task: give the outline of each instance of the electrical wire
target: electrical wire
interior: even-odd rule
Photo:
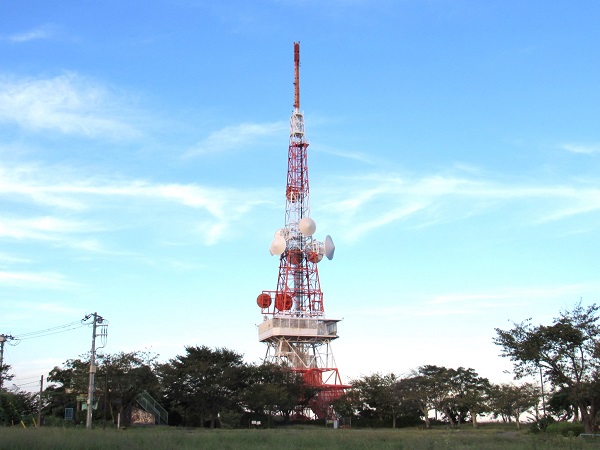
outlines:
[[[25,333],[15,336],[19,339],[27,339],[32,337],[36,337],[37,335],[44,334],[48,332],[55,332],[53,331],[75,326],[73,325],[82,326],[86,325],[80,320],[58,326],[49,328],[42,330]]]
[[[83,327],[90,325],[86,323],[85,324],[84,320],[80,320],[42,330],[25,333],[15,336],[13,342],[8,341],[12,345],[18,345],[20,341],[44,337],[52,335],[70,331]]]
[[[39,380],[40,377],[38,376],[34,376],[30,377],[20,377],[16,380],[20,382],[26,380],[31,380],[35,379]]]
[[[60,330],[52,332],[49,332],[42,334],[35,335],[23,338],[19,337],[15,338],[19,341],[33,339],[62,333],[74,330],[80,328],[84,327],[86,324],[81,324],[83,325],[73,326],[73,327]]]
[[[25,386],[39,385],[39,380],[38,382],[34,382],[24,383],[19,384],[13,383],[13,386],[17,388],[21,388]]]

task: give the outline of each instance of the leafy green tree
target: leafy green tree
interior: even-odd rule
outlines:
[[[418,407],[411,397],[408,397],[403,383],[392,373],[384,375],[378,373],[367,376],[352,381],[352,393],[345,397],[347,401],[351,399],[362,417],[371,418],[383,423],[387,420],[391,420],[392,427],[396,428],[399,419],[414,424],[415,420],[418,421]]]
[[[104,411],[105,416],[115,422],[119,413],[125,425],[129,425],[129,415],[124,413],[134,405],[136,397],[143,391],[147,391],[152,395],[156,396],[159,390],[158,379],[153,370],[155,358],[146,352],[122,352],[115,354],[99,355],[97,359],[98,367],[96,374],[96,389],[98,393],[98,401],[104,403],[108,409]]]
[[[524,383],[520,385],[509,384],[505,384],[492,385],[490,392],[490,408],[494,418],[501,417],[505,420],[510,422],[514,419],[519,430],[521,428],[520,416],[538,405],[540,396],[539,388],[531,383]]]
[[[430,378],[416,373],[412,376],[398,380],[398,388],[405,402],[412,404],[415,409],[418,410],[425,423],[426,428],[430,428],[431,424],[430,425],[429,411],[435,408],[435,385]]]
[[[22,391],[16,389],[2,389],[0,392],[0,425],[7,426],[18,424],[22,421],[26,421],[36,413],[37,409],[37,403],[36,394]]]
[[[55,366],[49,373],[47,377],[48,384],[44,391],[44,396],[46,400],[45,412],[51,415],[61,417],[64,415],[65,408],[77,408],[77,395],[86,395],[88,390],[89,370],[89,360],[79,358],[67,360],[62,367]],[[75,418],[75,422],[79,423],[84,417],[80,414],[80,416]]]
[[[432,409],[436,411],[436,419],[437,417],[437,412],[442,413],[453,427],[456,425],[456,411],[454,411],[455,403],[451,392],[450,379],[452,375],[447,368],[434,365],[426,365],[418,368],[414,375],[419,377],[417,381],[420,383],[419,389],[415,389],[415,395],[419,397],[422,404],[421,409],[423,414],[426,408],[428,411]]]
[[[598,313],[599,307],[593,304],[585,308],[579,303],[571,310],[561,311],[559,317],[555,318],[552,325],[533,325],[530,319],[520,323],[514,323],[512,328],[508,330],[496,329],[495,343],[502,347],[502,356],[510,358],[513,363],[516,377],[521,378],[528,375],[535,375],[540,369],[545,379],[551,383],[555,390],[566,390],[579,411],[580,418],[584,425],[586,433],[593,433],[597,428],[597,414],[600,403],[599,384],[600,328],[598,324]]]
[[[124,412],[134,404],[136,395],[145,390],[152,394],[158,392],[158,380],[152,369],[154,359],[147,352],[122,352],[115,354],[98,354],[96,358],[96,367],[94,399],[98,404],[99,413],[95,414],[95,418],[109,419],[114,423],[117,419],[117,414],[120,413],[124,424],[128,424],[128,415]],[[75,407],[77,403],[77,396],[87,395],[89,382],[89,368],[90,362],[89,357],[69,360],[65,362],[63,367],[55,367],[49,374],[47,379],[51,384],[44,390],[47,401],[46,409],[53,415],[62,416],[66,407]]]
[[[315,388],[306,384],[301,374],[294,371],[287,367],[274,364],[262,364],[249,367],[249,382],[243,394],[243,402],[246,408],[258,415],[267,416],[270,426],[271,417],[276,414],[280,414],[285,422],[289,422],[291,413],[299,406],[306,405],[315,394]]]
[[[477,427],[477,416],[488,411],[487,400],[490,383],[487,379],[479,376],[473,369],[460,367],[456,369],[430,365],[426,365],[418,368],[406,382],[410,387],[410,395],[417,403],[422,416],[425,418],[426,426],[430,426],[428,415],[432,409],[442,413],[451,426],[456,427],[470,415],[473,426]]]
[[[559,389],[550,396],[546,406],[549,413],[557,417],[559,421],[565,421],[572,420],[579,421],[579,411],[576,404],[575,405],[568,389]]]
[[[449,371],[450,376],[449,383],[451,390],[451,394],[456,401],[457,410],[462,411],[466,410],[469,413],[473,427],[477,427],[477,416],[489,411],[488,399],[491,386],[487,378],[480,377],[474,369],[459,367],[457,370],[451,369]]]
[[[14,377],[14,375],[10,373],[11,366],[7,364],[3,364],[0,368],[0,378],[2,389],[5,389],[6,385],[6,382],[11,381]]]
[[[158,368],[160,381],[165,397],[171,406],[180,410],[185,425],[201,425],[207,416],[210,420],[210,425],[213,429],[217,424],[220,412],[241,410],[243,392],[248,383],[249,369],[242,359],[242,355],[230,350],[223,348],[213,350],[205,346],[187,346],[185,355],[175,357]]]
[[[352,388],[348,388],[341,396],[335,399],[332,403],[334,411],[340,416],[345,417],[355,417],[362,404],[358,390]]]
[[[351,382],[353,389],[358,392],[362,405],[362,414],[371,416],[381,421],[391,417],[393,429],[395,428],[396,412],[398,400],[395,395],[394,386],[397,380],[396,376],[392,373],[385,375],[376,372],[375,374],[363,377]]]

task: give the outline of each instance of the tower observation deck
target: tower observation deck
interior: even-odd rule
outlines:
[[[276,291],[265,290],[256,298],[264,319],[258,327],[259,340],[267,345],[265,361],[287,366],[304,377],[306,383],[316,388],[317,394],[310,404],[313,413],[320,418],[333,418],[332,401],[340,397],[348,386],[342,383],[331,349],[331,341],[338,338],[337,327],[339,320],[326,318],[317,264],[325,257],[331,261],[335,248],[330,235],[322,242],[312,238],[316,230],[316,225],[310,214],[308,166],[307,151],[309,144],[305,137],[304,116],[300,109],[300,46],[297,41],[294,45],[294,108],[291,116],[286,189],[285,193],[286,205],[284,226],[276,231],[270,247],[270,254],[279,256],[279,269]]]

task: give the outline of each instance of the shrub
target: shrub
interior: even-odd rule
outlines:
[[[584,432],[584,425],[579,422],[554,422],[556,423],[549,424],[546,429],[546,432],[555,434],[559,434],[563,436],[578,436]]]
[[[540,432],[546,431],[547,427],[553,423],[555,422],[554,418],[550,416],[545,416],[536,421],[532,423],[529,429],[530,433],[536,434]]]

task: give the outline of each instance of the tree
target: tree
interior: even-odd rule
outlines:
[[[415,371],[413,376],[398,380],[399,388],[405,401],[411,403],[419,412],[425,423],[426,428],[430,428],[430,424],[429,411],[435,408],[436,402],[435,403],[436,394],[435,381],[431,378],[422,375]]]
[[[0,366],[0,387],[1,385],[3,390],[6,386],[6,382],[11,380],[14,378],[14,374],[10,374],[9,372],[11,368],[11,366],[7,364],[4,364]]]
[[[437,412],[444,413],[449,393],[450,387],[448,384],[448,369],[444,367],[440,367],[433,365],[426,365],[418,368],[414,373],[413,377],[418,384],[415,388],[414,393],[421,405],[420,407],[421,413],[428,416],[431,409],[435,410],[437,419]],[[454,426],[454,415],[445,414],[451,425]],[[429,422],[429,418],[425,419],[427,425]]]
[[[561,311],[559,317],[555,318],[552,325],[533,325],[530,319],[520,323],[513,323],[513,328],[506,330],[495,328],[497,335],[493,341],[502,348],[502,356],[510,358],[513,363],[516,377],[521,378],[527,375],[534,375],[540,369],[545,379],[549,381],[556,390],[565,389],[578,408],[586,433],[593,433],[597,427],[597,413],[600,400],[598,385],[600,346],[600,328],[598,324],[598,313],[599,307],[593,304],[584,309],[579,301],[572,310]]]
[[[518,429],[520,429],[520,419],[521,415],[537,405],[539,401],[540,395],[539,389],[534,385],[530,383],[524,383],[520,385],[506,384],[492,385],[490,392],[490,408],[494,418],[501,417],[506,421],[510,422],[514,417]]]
[[[314,387],[307,385],[302,375],[284,366],[269,363],[249,367],[249,382],[243,394],[243,403],[247,409],[258,415],[266,415],[270,425],[271,417],[275,414],[282,414],[285,423],[289,421],[291,414],[297,406],[307,403],[315,395],[316,391]]]
[[[413,399],[407,396],[405,385],[392,373],[384,375],[377,373],[372,375],[363,377],[352,381],[352,393],[345,397],[346,401],[352,399],[355,403],[357,409],[362,417],[371,418],[383,423],[385,420],[391,420],[392,427],[396,428],[399,419],[412,424],[419,421],[418,412],[418,408]],[[348,407],[344,403],[340,403],[341,406]]]
[[[557,417],[559,421],[567,421],[572,419],[578,421],[579,419],[579,413],[577,405],[573,401],[568,389],[562,388],[551,394],[546,406],[549,412],[553,415]]]
[[[0,392],[0,425],[9,426],[17,424],[23,420],[28,420],[27,417],[31,417],[35,415],[37,408],[36,394],[21,391],[16,388],[11,389],[2,389]]]
[[[138,394],[145,390],[153,394],[158,391],[158,380],[152,369],[154,358],[145,352],[122,352],[115,354],[99,354],[96,358],[97,369],[95,379],[95,388],[94,397],[98,403],[99,409],[103,411],[104,418],[115,422],[117,418],[117,413],[120,413],[124,424],[128,425],[129,417],[125,412],[133,405]],[[74,407],[77,402],[76,396],[87,395],[88,389],[90,359],[85,357],[66,361],[63,368],[55,367],[49,374],[47,379],[52,384],[47,387],[45,392],[51,414],[61,416],[64,412],[64,407]]]
[[[332,401],[332,405],[334,410],[339,416],[346,417],[354,417],[362,405],[362,404],[358,390],[351,388],[347,388],[341,396]]]
[[[489,388],[489,381],[479,376],[474,369],[461,367],[457,369],[428,365],[419,367],[414,373],[410,380],[412,398],[418,403],[420,412],[425,418],[426,426],[430,426],[428,415],[431,409],[441,412],[453,427],[458,425],[470,415],[473,426],[477,427],[477,416],[487,411],[487,396]]]
[[[89,374],[89,361],[80,358],[67,360],[62,367],[55,366],[49,373],[47,377],[48,384],[44,392],[44,396],[47,400],[46,410],[51,415],[60,417],[64,415],[65,408],[70,407],[75,408],[77,404],[77,395],[87,395]],[[82,417],[74,418],[77,423]]]
[[[172,406],[179,409],[183,414],[185,425],[201,425],[207,416],[210,420],[210,427],[214,428],[217,424],[220,412],[240,410],[243,390],[247,385],[249,371],[240,354],[224,348],[213,350],[205,346],[187,346],[185,355],[176,357],[158,368],[160,380],[165,397]]]
[[[454,398],[459,411],[467,410],[470,416],[474,428],[477,427],[477,416],[484,413],[489,409],[488,404],[488,400],[490,384],[487,378],[480,377],[474,369],[459,367],[457,370],[451,369],[447,372],[450,374],[449,383],[451,394]]]
[[[385,375],[376,373],[351,382],[353,390],[359,392],[359,398],[362,404],[362,415],[370,415],[378,420],[382,421],[388,416],[392,421],[392,427],[395,428],[395,424],[396,416],[395,411],[397,404],[397,399],[393,387],[396,381],[396,376],[392,373]]]
[[[114,423],[117,417],[117,413],[121,415],[124,424],[129,426],[129,414],[125,414],[126,410],[130,409],[133,405],[137,396],[143,391],[147,391],[153,396],[159,391],[158,380],[152,368],[155,358],[144,352],[121,352],[116,354],[99,355],[97,359],[98,367],[96,374],[96,387],[102,397],[97,399],[104,402],[108,409],[105,413],[105,419],[108,415]]]

